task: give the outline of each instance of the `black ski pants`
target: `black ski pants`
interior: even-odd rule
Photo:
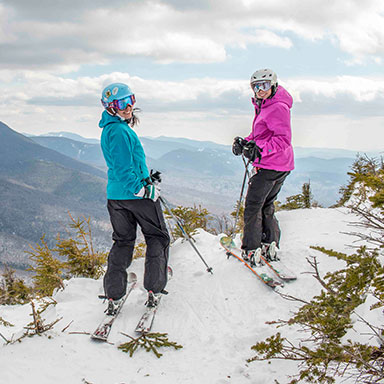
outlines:
[[[146,252],[144,280],[144,288],[155,293],[161,292],[165,288],[167,281],[167,266],[168,262],[170,238],[165,223],[159,199],[155,202],[150,199],[138,199],[136,200],[109,200],[107,205],[113,230],[112,238],[114,242],[109,254],[107,271],[104,277],[104,289],[107,297],[116,300],[122,297],[126,293],[127,283],[127,274],[126,269],[131,265],[136,237],[137,227],[138,223],[144,235],[147,247]]]
[[[275,242],[279,247],[280,233],[280,229],[275,214],[274,202],[276,199],[286,178],[290,172],[285,172],[263,169],[259,169],[257,173],[250,179],[245,203],[244,218],[244,230],[241,248],[247,251],[256,249],[260,247],[262,242],[267,243]]]

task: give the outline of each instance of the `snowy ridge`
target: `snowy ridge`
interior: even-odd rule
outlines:
[[[97,296],[102,292],[102,282],[83,278],[77,278],[66,281],[64,290],[53,295],[58,304],[49,308],[42,316],[48,322],[63,317],[47,335],[25,339],[20,343],[0,347],[0,384],[50,383],[135,384],[203,383],[226,384],[234,383],[271,384],[275,378],[283,383],[288,381],[286,376],[295,372],[295,363],[282,361],[245,363],[253,354],[249,347],[275,333],[276,329],[264,322],[279,319],[288,319],[297,304],[286,301],[261,283],[236,260],[226,258],[225,252],[219,243],[220,236],[214,236],[201,230],[196,237],[196,245],[213,269],[213,276],[206,272],[204,266],[188,243],[178,240],[171,248],[170,261],[175,275],[168,285],[169,295],[164,297],[152,330],[156,332],[167,332],[171,340],[183,345],[182,350],[164,349],[160,359],[144,351],[139,351],[131,358],[117,349],[117,345],[129,341],[120,331],[134,336],[134,328],[144,309],[146,293],[142,286],[143,260],[135,260],[130,269],[138,275],[138,288],[134,290],[113,327],[109,339],[112,344],[100,344],[91,341],[89,335],[70,332],[92,332],[102,318],[105,305]],[[348,253],[353,251],[346,245],[352,243],[353,238],[341,233],[350,231],[348,223],[357,219],[345,209],[313,209],[279,212],[278,217],[282,230],[281,250],[280,255],[297,274],[299,280],[285,285],[284,293],[307,299],[320,292],[320,285],[308,274],[302,273],[312,271],[305,258],[316,255],[323,273],[343,267],[343,262],[310,249],[309,245],[318,245]],[[12,334],[19,335],[23,333],[23,327],[31,321],[29,305],[0,307],[0,316],[16,326],[9,327],[0,326],[0,333],[10,339]],[[304,336],[291,328],[279,328],[281,334],[297,339]]]

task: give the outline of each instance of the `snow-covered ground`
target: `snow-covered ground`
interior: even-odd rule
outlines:
[[[102,318],[105,305],[97,296],[102,293],[102,281],[80,278],[67,280],[65,289],[53,295],[58,304],[49,308],[43,315],[47,322],[63,317],[46,335],[23,339],[22,343],[0,346],[0,384],[50,383],[65,384],[89,383],[96,384],[167,384],[172,383],[199,384],[204,383],[215,384],[240,383],[271,384],[276,379],[283,383],[288,382],[287,375],[295,373],[295,363],[282,361],[246,363],[246,359],[253,356],[250,346],[276,332],[276,328],[264,322],[279,319],[288,319],[297,304],[283,299],[263,284],[234,258],[228,260],[219,243],[219,237],[200,231],[195,244],[214,271],[213,275],[207,273],[204,266],[188,242],[177,241],[171,248],[170,261],[175,275],[168,285],[169,295],[164,297],[153,327],[153,332],[167,332],[170,340],[184,346],[181,350],[163,349],[163,355],[159,360],[154,354],[139,350],[132,358],[117,349],[118,345],[130,340],[120,332],[134,336],[134,328],[143,310],[146,294],[142,286],[143,259],[134,261],[130,269],[139,276],[139,287],[133,291],[115,324],[110,335],[110,343],[97,343],[81,332],[91,333]],[[304,272],[312,271],[305,258],[316,255],[323,273],[343,267],[343,262],[310,249],[309,245],[317,245],[343,252],[351,253],[352,237],[341,233],[350,231],[349,222],[357,219],[345,209],[320,209],[285,211],[278,213],[282,234],[280,255],[298,275],[298,280],[285,285],[284,292],[298,297],[309,298],[320,291],[320,286],[311,275]],[[16,326],[12,327],[0,326],[0,333],[9,339],[23,333],[23,327],[31,321],[29,305],[0,307],[0,316]],[[293,338],[303,337],[294,330],[283,327],[280,332]]]

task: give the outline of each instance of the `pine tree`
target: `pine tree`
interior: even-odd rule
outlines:
[[[207,226],[209,219],[210,214],[208,210],[199,206],[194,205],[194,207],[188,207],[178,206],[175,208],[171,209],[174,216],[179,220],[183,227],[186,233],[192,238],[197,233],[197,229],[200,228],[207,230]],[[183,238],[183,234],[180,228],[176,225],[171,231],[172,236],[175,240],[178,238]],[[171,219],[172,217],[168,211],[169,210],[165,210],[165,215],[167,219]]]
[[[362,218],[359,223],[353,223],[352,226],[359,228],[368,228],[370,232],[352,232],[352,234],[377,246],[384,248],[384,238],[383,234],[384,230],[384,165],[383,160],[371,159],[367,157],[358,156],[352,167],[352,171],[348,173],[350,177],[349,183],[339,191],[343,194],[337,205],[338,206],[347,206],[354,213]]]
[[[63,282],[65,263],[58,260],[54,255],[52,250],[48,246],[43,234],[41,238],[41,244],[37,244],[34,248],[30,245],[32,251],[26,252],[30,254],[30,259],[34,264],[27,269],[33,272],[34,290],[41,296],[51,296],[56,288],[64,288]]]
[[[351,171],[347,173],[349,174],[350,179],[346,186],[341,187],[340,190],[341,197],[335,206],[343,206],[349,201],[352,196],[356,191],[358,184],[362,182],[364,184],[371,176],[376,177],[380,171],[384,170],[383,160],[379,160],[365,156],[358,155],[351,167]],[[362,196],[364,200],[368,196],[364,195],[366,196]],[[363,191],[359,191],[359,193],[363,194]]]
[[[302,194],[303,208],[307,208],[308,209],[312,207],[313,196],[311,190],[310,182],[306,183],[304,183],[302,187]]]
[[[301,209],[305,208],[308,209],[314,206],[319,206],[319,204],[313,200],[313,194],[312,194],[310,182],[302,184],[302,192],[299,194],[290,196],[286,198],[286,203],[283,204],[279,203],[278,206],[279,210],[288,210]]]
[[[2,278],[0,282],[0,305],[7,304],[5,305],[23,304],[27,303],[31,298],[33,294],[32,289],[25,284],[24,280],[20,279],[15,275],[15,271],[7,267],[2,274]]]
[[[356,375],[357,382],[382,382],[384,375],[382,368],[384,364],[384,348],[379,348],[352,341],[344,341],[343,338],[352,325],[351,317],[356,307],[364,302],[373,281],[374,282],[380,295],[384,295],[382,281],[384,275],[383,268],[378,260],[378,255],[376,251],[371,252],[362,246],[354,255],[348,255],[319,247],[313,247],[317,250],[342,260],[346,261],[346,268],[335,272],[326,274],[324,278],[320,277],[316,257],[309,261],[313,269],[313,275],[323,287],[322,292],[304,305],[295,313],[291,319],[272,322],[278,326],[295,326],[300,328],[308,334],[308,338],[296,342],[283,337],[279,333],[261,342],[256,343],[252,348],[257,354],[248,362],[260,360],[283,359],[301,362],[298,374],[289,384],[295,384],[299,382],[322,383],[334,383],[334,375]],[[282,296],[303,303],[303,300],[282,294]],[[381,338],[383,329],[377,329],[377,336]],[[382,306],[383,300],[378,300],[377,305]],[[376,326],[370,325],[374,330]]]
[[[303,199],[302,194],[296,194],[298,195],[293,195],[286,198],[286,202],[285,203],[280,205],[280,209],[283,210],[291,210],[304,208]]]
[[[242,203],[240,207],[239,208],[240,201],[238,200],[234,208],[234,211],[231,212],[231,217],[232,215],[233,219],[236,219],[236,214],[237,216],[238,214],[237,219],[236,228],[233,228],[232,232],[235,233],[242,233],[244,229],[244,214],[245,204],[243,201]]]
[[[30,259],[33,263],[28,270],[36,273],[33,277],[34,283],[34,288],[38,295],[43,296],[51,296],[53,292],[56,288],[64,288],[63,279],[76,276],[81,277],[87,277],[97,279],[104,273],[104,268],[107,257],[107,253],[94,250],[92,235],[90,224],[90,218],[82,218],[74,219],[70,213],[69,215],[71,222],[67,231],[68,237],[64,239],[58,234],[55,247],[51,249],[42,235],[41,244],[37,244],[29,253]]]
[[[87,277],[97,279],[104,273],[104,267],[106,263],[107,253],[94,250],[90,222],[90,218],[74,219],[70,213],[69,215],[71,222],[68,226],[75,232],[74,234],[69,232],[69,238],[62,240],[58,234],[55,251],[57,251],[58,255],[66,259],[66,267],[70,276],[74,276]]]
[[[133,259],[141,258],[145,257],[146,249],[146,243],[142,242],[141,242],[137,244],[136,244],[134,248]]]

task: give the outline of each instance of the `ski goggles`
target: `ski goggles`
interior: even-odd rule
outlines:
[[[251,86],[255,93],[256,93],[260,90],[264,91],[268,91],[271,87],[272,86],[271,81],[260,81],[258,82],[252,83]]]
[[[119,110],[124,110],[126,109],[128,105],[132,107],[135,103],[136,102],[135,97],[133,94],[131,95],[126,97],[122,99],[112,101],[110,105],[110,106]]]

